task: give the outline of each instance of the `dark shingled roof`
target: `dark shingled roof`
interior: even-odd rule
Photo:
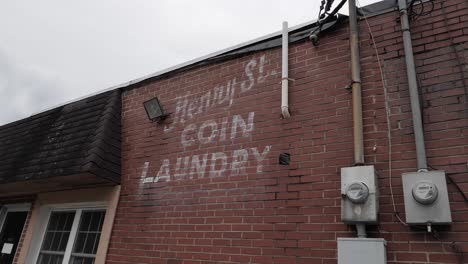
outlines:
[[[50,177],[65,176],[81,174],[91,174],[116,184],[120,183],[121,163],[120,159],[121,147],[121,91],[113,90],[56,108],[0,127],[0,184],[24,181],[45,179]]]

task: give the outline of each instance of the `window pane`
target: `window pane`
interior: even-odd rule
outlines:
[[[70,259],[70,264],[94,264],[94,257],[78,257],[72,256],[71,261]]]
[[[44,238],[41,248],[39,257],[37,263],[40,264],[53,264],[62,262],[67,243],[69,238],[72,225],[75,215],[75,211],[63,211],[61,212],[52,212],[49,221]]]
[[[92,210],[88,211],[83,211],[81,217],[81,218],[72,252],[72,256],[70,260],[70,264],[93,264],[99,241],[105,214],[105,210]]]
[[[47,254],[41,253],[39,256],[37,264],[61,264],[63,260],[63,256],[59,255]]]

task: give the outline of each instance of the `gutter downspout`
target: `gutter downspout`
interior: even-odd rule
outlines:
[[[355,165],[363,165],[364,163],[363,129],[362,110],[361,81],[360,71],[361,71],[360,65],[359,44],[358,28],[357,23],[356,4],[355,0],[349,0],[348,4],[349,6],[350,41],[351,59],[352,81],[352,96],[353,118],[354,151],[354,161]]]
[[[349,12],[350,38],[351,61],[352,79],[352,96],[353,118],[354,151],[354,161],[355,165],[363,165],[364,163],[363,129],[361,83],[361,78],[360,73],[361,69],[360,65],[359,42],[356,8],[356,4],[355,0],[348,0]],[[363,238],[367,237],[366,230],[366,223],[357,223],[356,226],[357,234],[359,238]]]
[[[289,81],[288,72],[288,42],[289,38],[288,33],[288,22],[284,21],[282,25],[282,82],[281,109],[282,117],[285,119],[290,118],[288,98]]]
[[[411,106],[413,125],[416,147],[417,161],[418,171],[427,171],[427,162],[426,155],[421,111],[420,106],[418,88],[413,53],[412,44],[406,0],[398,0],[399,9],[401,17],[401,26],[402,30],[404,47],[406,64],[409,90],[410,94]]]

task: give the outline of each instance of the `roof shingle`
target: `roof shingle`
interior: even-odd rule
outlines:
[[[114,183],[120,183],[121,120],[121,97],[119,89],[100,94],[47,111],[0,127],[0,183],[18,182],[28,180],[33,180],[86,173],[90,173]]]

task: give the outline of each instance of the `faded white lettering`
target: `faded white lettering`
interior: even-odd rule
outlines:
[[[183,147],[187,147],[200,144],[202,145],[212,143],[217,141],[222,142],[226,140],[227,134],[227,130],[230,129],[230,137],[232,140],[239,136],[244,137],[250,137],[252,132],[254,129],[254,119],[255,113],[250,111],[247,118],[247,122],[241,115],[234,115],[230,122],[228,117],[224,117],[219,120],[208,120],[202,123],[199,127],[193,123],[186,126],[181,134],[181,143]]]
[[[168,159],[164,159],[162,164],[159,170],[155,179],[154,178],[154,182],[158,182],[162,179],[164,179],[166,181],[170,181],[170,162]]]
[[[180,131],[180,141],[183,148],[195,147],[191,150],[204,149],[203,145],[216,143],[225,144],[228,139],[233,141],[237,138],[251,138],[253,133],[255,113],[235,114],[212,119],[205,118],[197,122],[198,118],[213,108],[217,107],[229,113],[228,109],[233,105],[235,99],[252,90],[256,83],[264,83],[268,77],[277,74],[266,70],[268,63],[264,55],[259,58],[250,60],[246,63],[244,69],[244,77],[238,81],[238,76],[214,86],[211,90],[198,94],[189,93],[176,98],[174,111],[163,131],[167,133],[172,132],[176,126]],[[149,162],[143,164],[140,184],[165,181],[192,179],[201,179],[207,177],[218,177],[244,175],[248,174],[248,168],[255,168],[257,173],[262,173],[264,168],[268,163],[268,155],[271,150],[271,146],[240,148],[235,150],[223,152],[221,151],[177,157],[175,160],[163,159],[156,176],[148,176]]]
[[[268,76],[268,74],[265,74],[264,76],[264,67],[266,63],[266,59],[265,56],[261,56],[260,59],[258,73],[259,71],[259,74],[257,78],[257,82],[259,83],[263,83],[266,79]]]
[[[212,153],[211,160],[210,177],[219,177],[224,176],[224,172],[226,171],[227,165],[227,157],[225,153],[221,152]],[[220,164],[218,164],[218,161],[220,161]]]
[[[221,122],[220,139],[221,142],[226,140],[226,132],[228,125],[228,117],[223,117]]]
[[[237,127],[240,127],[242,130],[242,136],[245,137],[249,137],[254,128],[253,122],[254,120],[254,112],[250,112],[249,115],[247,124],[246,124],[244,119],[239,115],[234,115],[233,117],[231,131],[231,139],[235,139],[237,131]]]
[[[195,133],[196,129],[196,125],[194,124],[190,124],[184,129],[181,135],[181,144],[185,147],[190,146],[195,142],[195,138],[188,136],[192,133],[191,132]]]
[[[175,180],[185,177],[186,174],[187,176],[189,169],[190,157],[182,157],[184,158],[179,157],[177,159],[174,176]]]
[[[199,178],[203,178],[205,176],[205,172],[207,163],[208,154],[203,154],[200,161],[199,155],[196,155],[192,156],[190,173],[190,177],[191,179],[195,178],[196,175],[198,179]]]
[[[238,149],[228,153],[222,152],[216,152],[209,154],[205,154],[181,157],[177,158],[174,167],[171,167],[169,159],[164,159],[160,168],[153,182],[149,179],[154,177],[146,177],[146,172],[141,177],[145,177],[142,183],[176,180],[193,179],[199,179],[207,177],[217,177],[228,176],[228,171],[230,176],[237,175],[243,175],[247,174],[247,168],[251,166],[256,166],[257,173],[261,173],[263,171],[263,167],[268,159],[267,157],[271,150],[271,146],[266,146],[261,153],[256,147],[245,149]],[[149,161],[142,166],[146,169],[149,165]],[[249,160],[250,155],[254,156],[254,160]],[[170,174],[173,169],[174,174]]]
[[[198,132],[198,139],[201,144],[207,144],[212,142],[216,137],[218,133],[217,124],[215,121],[211,120],[207,121],[205,121],[200,127],[199,131]],[[205,136],[205,129],[208,128],[208,136]]]
[[[252,151],[255,158],[257,162],[257,173],[262,173],[263,171],[263,161],[266,160],[266,156],[267,156],[271,149],[271,146],[266,146],[263,151],[262,153],[259,153],[257,149],[258,148],[251,148]]]
[[[262,83],[270,76],[274,74],[273,72],[265,72],[265,66],[269,63],[264,55],[257,59],[252,59],[245,65],[244,72],[245,76],[243,80],[240,81],[240,89],[238,83],[238,77],[235,77],[223,83],[220,83],[214,86],[211,90],[207,91],[200,95],[188,93],[183,96],[176,97],[175,110],[171,115],[171,119],[168,124],[164,126],[164,132],[167,133],[171,132],[176,125],[181,124],[183,125],[187,122],[215,107],[222,105],[228,108],[234,103],[234,99],[241,94],[249,91],[253,89],[256,83]]]
[[[246,174],[246,168],[248,164],[248,151],[245,149],[238,149],[240,150],[235,150],[233,153],[231,171],[231,175],[242,175]]]
[[[246,80],[242,81],[241,86],[241,92],[243,93],[251,90],[254,85],[254,81],[255,81],[253,73],[253,70],[257,63],[255,60],[252,60],[248,62],[245,68],[245,73],[248,79],[249,80]]]

